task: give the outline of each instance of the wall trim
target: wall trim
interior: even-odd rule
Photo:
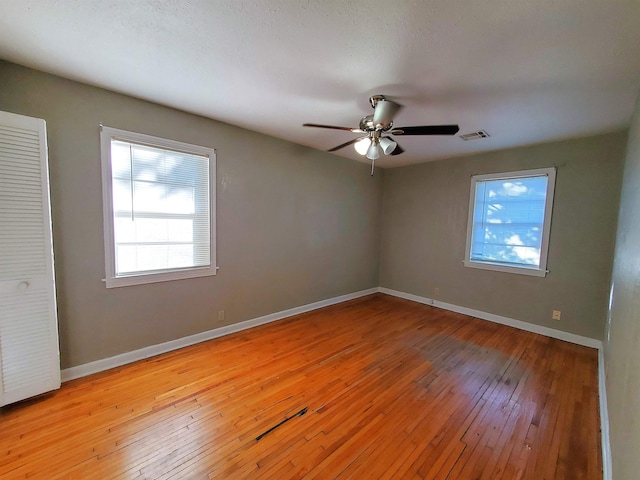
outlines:
[[[518,320],[473,309],[443,302],[425,297],[390,289],[383,287],[379,287],[378,292],[417,302],[482,319],[538,334],[553,338],[588,347],[598,349],[602,349],[602,342],[603,341],[571,333]]]
[[[610,431],[609,422],[606,383],[606,374],[604,354],[604,350],[602,347],[598,349],[598,368],[599,390],[599,405],[601,425],[601,443],[603,462],[603,480],[613,480],[611,449],[609,431]]]
[[[378,288],[376,287],[319,301],[251,319],[162,343],[146,347],[114,356],[61,370],[62,381],[64,382],[79,378],[113,368],[168,352],[216,338],[296,315],[372,294],[378,292]]]

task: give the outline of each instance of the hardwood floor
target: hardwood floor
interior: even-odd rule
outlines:
[[[129,478],[187,479],[195,478],[310,479],[602,479],[598,406],[597,351],[381,294],[377,294],[211,341],[64,384],[60,390],[43,398],[4,408],[0,414],[0,478],[67,478],[90,479]],[[260,435],[291,416],[289,420],[257,441]]]

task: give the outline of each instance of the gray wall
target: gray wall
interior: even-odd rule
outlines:
[[[225,325],[324,299],[378,286],[379,222],[382,170],[372,178],[366,165],[186,113],[6,63],[0,61],[0,109],[47,120],[62,367],[69,367],[222,326],[216,321],[218,310],[226,310]],[[110,289],[100,281],[104,276],[102,205],[98,123],[109,126],[216,148],[218,165],[217,214],[219,272],[217,276]]]
[[[613,300],[611,306],[608,334],[605,340],[605,363],[607,371],[607,390],[610,424],[610,440],[612,452],[613,476],[616,480],[628,480],[637,479],[640,471],[640,457],[639,453],[640,439],[640,230],[640,98],[635,109],[634,120],[630,129],[622,190],[612,281],[614,287]]]
[[[594,338],[601,338],[606,309],[626,134],[620,133],[522,148],[377,172],[372,179],[365,165],[221,123],[0,61],[0,109],[47,119],[62,363],[65,368],[301,305],[379,285]],[[104,263],[98,123],[215,148],[218,154],[217,219],[219,272],[218,276],[111,289],[103,287]],[[549,276],[540,278],[463,268],[470,174],[559,165],[549,255]],[[550,320],[552,309],[563,310],[561,322]],[[218,310],[226,310],[225,323],[217,323]]]
[[[602,339],[611,269],[626,133],[614,134],[552,143],[446,160],[384,171],[381,242],[380,286],[445,302],[598,339]],[[467,268],[463,266],[471,175],[545,167],[558,165],[548,261],[549,274],[544,278]],[[562,321],[550,320],[553,309],[562,311]]]

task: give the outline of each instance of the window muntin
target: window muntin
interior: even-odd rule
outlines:
[[[465,266],[540,276],[546,275],[547,254],[555,178],[555,167],[524,171],[472,176]]]
[[[215,274],[215,236],[214,221],[215,151],[210,149],[102,126],[103,187],[104,191],[106,281],[108,287],[161,281]]]

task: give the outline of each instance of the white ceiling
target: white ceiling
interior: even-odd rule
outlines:
[[[382,0],[84,0],[0,0],[0,57],[20,64],[209,117],[301,144],[324,150],[354,138],[350,132],[303,128],[300,124],[308,122],[356,127],[361,116],[372,113],[367,97],[381,93],[405,106],[394,121],[396,126],[459,123],[462,134],[484,128],[491,135],[490,139],[465,142],[455,137],[396,137],[406,153],[381,159],[380,166],[405,165],[476,152],[607,132],[627,127],[640,88],[640,1],[636,0]],[[337,154],[366,161],[348,147]]]

